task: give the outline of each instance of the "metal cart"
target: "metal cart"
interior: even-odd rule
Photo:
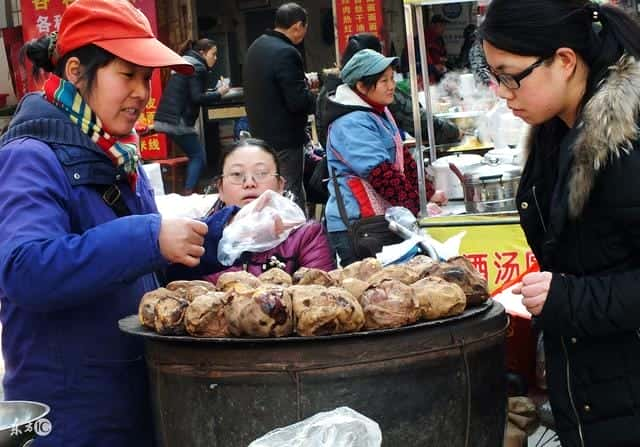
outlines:
[[[418,94],[417,65],[415,47],[414,16],[417,23],[417,32],[422,79],[428,82],[429,76],[429,71],[427,63],[427,50],[425,38],[423,15],[423,7],[451,3],[468,3],[475,2],[475,0],[460,0],[456,1],[446,0],[404,0],[404,6],[410,79],[416,147],[420,149],[423,145]],[[429,159],[430,164],[437,159],[435,135],[433,121],[433,113],[429,88],[425,88],[425,107],[428,119]],[[427,201],[425,183],[424,161],[422,150],[417,150],[418,189],[420,202],[420,210],[419,217],[427,217]]]

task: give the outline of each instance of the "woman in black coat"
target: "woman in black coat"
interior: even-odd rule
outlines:
[[[201,144],[195,125],[202,106],[207,106],[219,101],[222,96],[229,90],[228,86],[224,85],[215,91],[208,86],[208,73],[217,60],[217,46],[215,42],[209,39],[204,38],[194,42],[190,40],[184,43],[179,52],[184,58],[194,66],[195,70],[193,75],[183,75],[179,73],[173,73],[167,84],[154,118],[154,130],[167,134],[170,139],[182,149],[189,158],[183,194],[187,195],[192,193],[196,187],[205,162],[204,157],[204,149]]]
[[[640,110],[640,26],[620,8],[578,0],[492,0],[480,32],[487,61],[500,95],[516,115],[532,125],[528,153],[517,196],[521,224],[542,271],[526,275],[516,291],[544,334],[548,389],[557,431],[563,446],[598,447],[640,446],[640,230],[640,144],[638,121]]]

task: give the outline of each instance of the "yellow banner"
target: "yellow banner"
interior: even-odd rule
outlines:
[[[468,215],[439,217],[423,219],[420,224],[428,233],[432,237],[440,242],[444,242],[453,236],[465,231],[460,248],[460,253],[469,259],[480,273],[487,279],[489,288],[491,292],[510,280],[514,279],[536,262],[533,254],[527,243],[523,232],[520,226],[517,213],[496,215]]]

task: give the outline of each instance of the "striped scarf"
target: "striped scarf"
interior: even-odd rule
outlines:
[[[44,86],[45,99],[68,114],[71,121],[80,127],[81,131],[87,135],[106,154],[116,167],[122,167],[127,176],[131,188],[135,191],[137,176],[137,163],[139,159],[138,148],[138,137],[134,129],[128,136],[117,138],[111,135],[102,127],[102,122],[85,101],[72,83],[51,74]]]

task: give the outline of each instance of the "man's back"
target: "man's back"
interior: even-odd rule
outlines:
[[[314,98],[307,88],[301,57],[298,51],[284,34],[269,30],[253,42],[247,52],[243,73],[245,101],[252,136],[266,140],[278,150],[302,146],[305,141],[306,116],[313,111],[315,104]]]

